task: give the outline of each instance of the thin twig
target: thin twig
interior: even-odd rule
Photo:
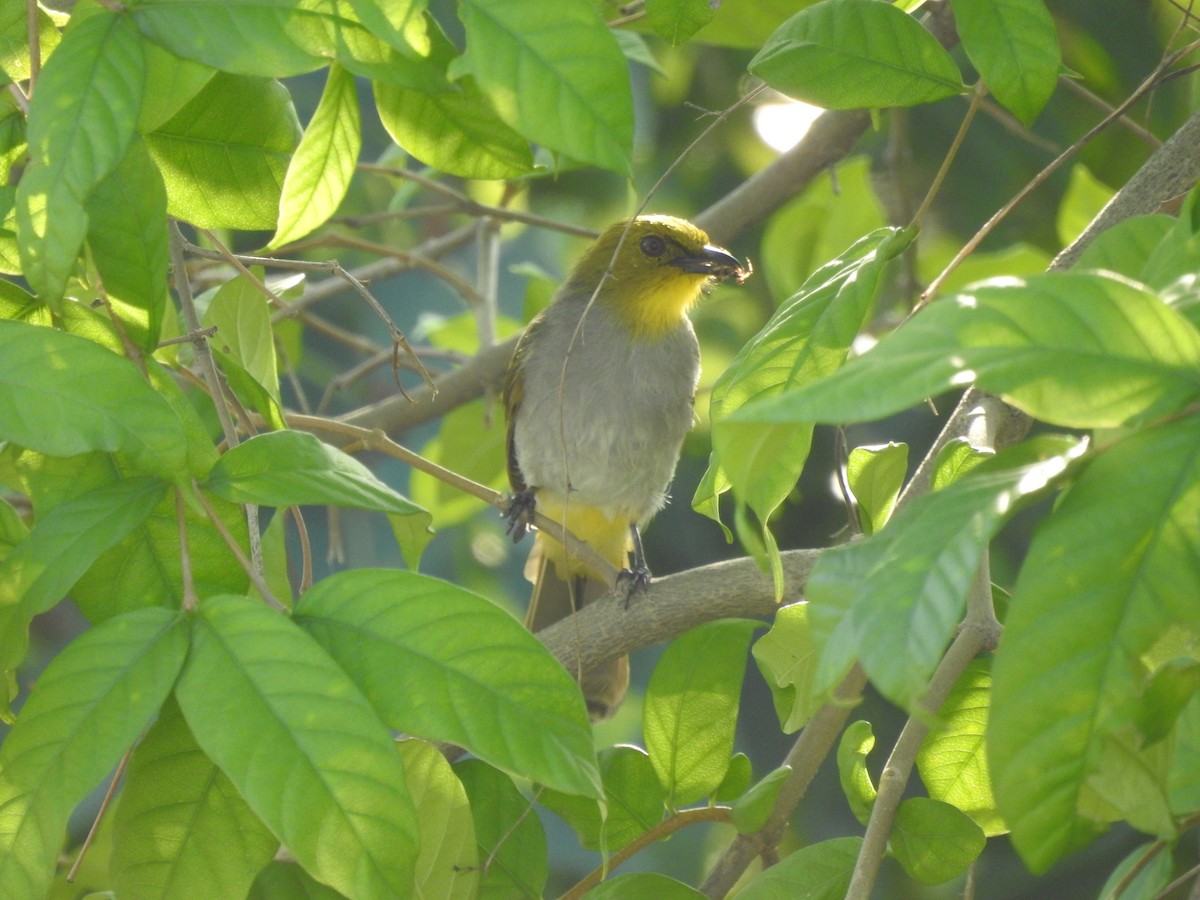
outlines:
[[[180,542],[183,595],[181,605],[183,610],[189,612],[194,611],[198,605],[198,597],[195,587],[186,520],[186,509],[182,491],[176,486],[175,491],[175,498],[177,525]]]
[[[302,596],[311,586],[313,581],[312,552],[307,527],[300,507],[292,506],[289,510],[296,525],[301,548],[302,571],[298,594]]]
[[[337,434],[358,441],[364,449],[384,453],[461,491],[477,498],[503,512],[510,507],[510,497],[443,467],[389,439],[382,431],[363,428],[339,421],[309,416],[289,415],[287,419],[289,426],[311,431]],[[618,570],[585,542],[580,540],[568,531],[564,534],[569,551],[603,576],[606,584],[611,588],[616,582]],[[550,530],[558,538],[563,525],[536,511],[533,515],[534,524],[541,530]]]
[[[713,822],[731,823],[731,808],[727,806],[708,806],[680,811],[653,826],[616,852],[602,865],[574,885],[561,896],[560,900],[578,900],[607,877],[610,872],[645,848],[693,824]]]
[[[204,508],[208,519],[267,604],[281,611],[285,609],[266,583],[262,574],[250,561],[242,551],[237,542],[204,494],[197,483],[193,481],[195,494]]]
[[[26,18],[30,65],[29,84],[26,98],[31,98],[40,74],[41,57],[40,50],[40,31],[38,18],[39,8],[36,0],[26,0]]]
[[[982,80],[977,83],[972,91],[970,103],[953,140],[921,204],[913,216],[911,224],[913,228],[919,228],[938,193],[952,164],[955,160],[972,121],[987,91],[986,86]]]
[[[127,766],[136,743],[126,751],[116,769],[95,817],[76,858],[66,877],[67,883],[73,883],[88,851],[97,833],[102,820],[111,803],[113,797]]]

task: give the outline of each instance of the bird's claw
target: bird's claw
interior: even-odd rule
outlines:
[[[624,568],[617,574],[616,586],[624,590],[624,605],[627,610],[634,598],[648,590],[652,578],[652,574],[648,567],[643,564],[636,565],[631,568]]]
[[[531,528],[533,523],[533,517],[536,507],[536,499],[533,490],[524,490],[509,495],[507,505],[502,513],[502,517],[508,520],[506,531],[514,544],[519,542],[528,532]]]

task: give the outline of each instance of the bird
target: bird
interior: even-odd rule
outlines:
[[[695,394],[700,374],[699,346],[688,313],[706,286],[731,277],[740,284],[750,273],[732,253],[711,244],[705,231],[685,220],[665,215],[642,215],[613,224],[581,255],[548,306],[529,323],[516,346],[504,382],[507,466],[512,493],[508,514],[514,542],[525,534],[533,507],[586,543],[619,571],[631,595],[646,587],[651,577],[641,551],[640,531],[665,504],[685,435],[693,423]],[[537,633],[608,591],[602,573],[567,551],[552,529],[538,530],[524,572],[534,585],[525,626]],[[622,656],[577,674],[593,723],[610,717],[622,702],[629,683],[628,657]]]

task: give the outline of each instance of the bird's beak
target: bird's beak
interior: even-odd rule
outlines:
[[[675,266],[685,272],[693,274],[707,275],[720,279],[732,276],[741,281],[747,272],[739,260],[723,248],[706,244],[698,254],[685,256],[672,260],[670,264]]]

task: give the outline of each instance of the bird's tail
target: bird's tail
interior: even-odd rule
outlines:
[[[526,620],[526,628],[535,633],[570,615],[607,592],[607,585],[581,574],[562,578],[558,568],[552,559],[553,551],[547,552],[549,542],[561,553],[561,545],[543,533],[538,533],[525,570],[526,576],[534,585]],[[579,680],[592,722],[598,722],[613,716],[626,695],[629,682],[629,661],[626,655],[573,674]]]

